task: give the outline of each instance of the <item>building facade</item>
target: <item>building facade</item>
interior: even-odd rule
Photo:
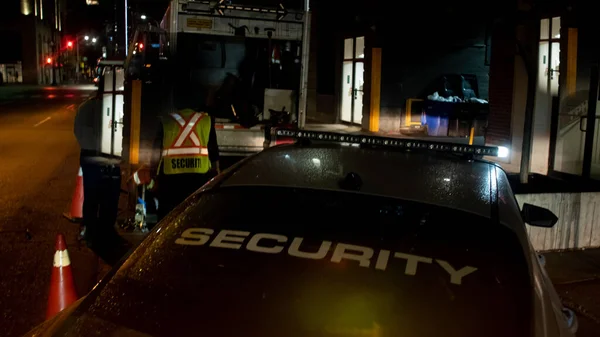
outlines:
[[[504,40],[507,46],[498,51],[496,64],[492,58],[492,72],[503,74],[502,79],[491,78],[492,101],[494,96],[503,101],[492,113],[490,124],[493,134],[488,140],[492,144],[510,146],[512,155],[505,165],[514,172],[528,171],[532,173],[570,180],[594,182],[600,180],[600,130],[598,108],[598,63],[600,59],[600,49],[596,40],[600,29],[592,15],[593,9],[589,3],[570,1],[522,1],[515,4],[515,15],[503,24]]]
[[[0,55],[0,69],[5,83],[49,84],[62,82],[60,67],[61,57],[63,47],[61,42],[66,16],[66,0],[14,0],[3,3],[3,10],[0,14],[0,35],[4,41],[8,41],[8,46]]]
[[[363,130],[392,133],[419,123],[420,115],[417,104],[436,92],[440,81],[455,77],[468,79],[479,99],[489,101],[491,38],[494,8],[491,4],[472,1],[466,1],[438,6],[429,6],[425,3],[410,3],[394,4],[383,1],[363,1],[355,0],[342,6],[331,6],[328,2],[315,1],[310,3],[313,14],[309,88],[309,92],[314,99],[309,95],[308,118],[325,123],[342,123],[359,127]]]
[[[394,133],[419,123],[419,109],[410,104],[422,100],[439,88],[431,85],[441,76],[456,74],[476,79],[478,97],[489,102],[486,125],[483,129],[486,144],[509,147],[512,155],[501,163],[508,172],[547,175],[552,177],[600,180],[600,129],[597,105],[599,47],[595,39],[600,30],[591,14],[594,10],[587,2],[570,0],[532,0],[479,2],[467,1],[429,8],[427,4],[402,4],[401,8],[391,8],[384,2],[355,0],[342,7],[333,7],[319,1],[311,2],[313,17],[310,65],[308,119],[323,123],[343,123],[356,126],[365,131]]]

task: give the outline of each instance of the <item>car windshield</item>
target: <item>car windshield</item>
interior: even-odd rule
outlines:
[[[508,228],[489,219],[456,210],[395,199],[345,192],[269,187],[225,187],[191,197],[166,219],[119,270],[95,300],[87,313],[95,318],[155,336],[187,335],[202,332],[202,336],[219,337],[332,336],[474,336],[530,336],[532,298],[528,265],[518,238]]]

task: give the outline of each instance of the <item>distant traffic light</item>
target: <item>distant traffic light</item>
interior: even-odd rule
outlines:
[[[144,48],[144,44],[143,43],[139,43],[139,45],[138,46],[140,50]]]
[[[67,46],[70,50],[73,46],[73,41],[68,41],[67,44]]]
[[[51,64],[52,62],[52,58],[50,57],[49,56],[46,60],[47,65],[48,64]]]

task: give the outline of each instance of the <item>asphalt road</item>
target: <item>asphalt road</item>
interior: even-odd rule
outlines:
[[[96,282],[99,261],[91,251],[77,242],[78,225],[68,222],[61,214],[69,208],[78,169],[79,151],[73,132],[73,122],[77,106],[91,94],[94,86],[81,87],[52,88],[0,87],[0,188],[0,335],[8,337],[19,336],[44,320],[56,233],[62,233],[66,236],[78,293],[84,295]]]

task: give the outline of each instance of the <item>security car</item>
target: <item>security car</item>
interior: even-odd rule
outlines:
[[[528,204],[518,207],[504,171],[496,164],[482,160],[481,155],[498,155],[498,148],[363,136],[279,130],[276,135],[297,138],[297,143],[272,147],[235,165],[194,194],[157,225],[147,239],[84,298],[28,334],[32,336],[193,336],[219,337],[342,336],[470,337],[573,336],[578,326],[574,314],[563,307],[526,234],[525,225],[552,227],[557,219],[550,211]]]

